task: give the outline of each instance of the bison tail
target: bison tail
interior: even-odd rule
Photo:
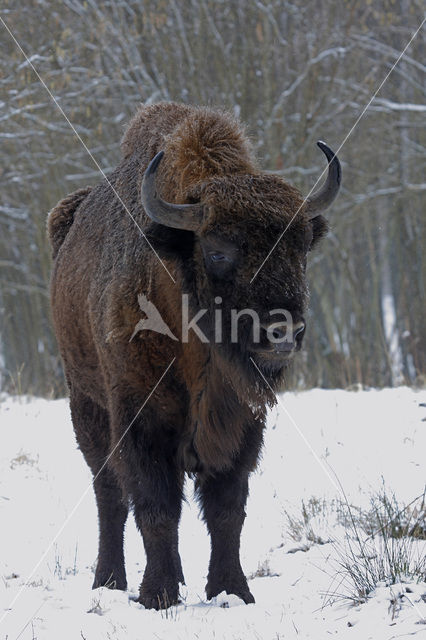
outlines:
[[[75,212],[78,207],[91,191],[92,187],[89,186],[78,190],[67,196],[63,199],[49,212],[47,222],[47,229],[48,235],[52,249],[52,257],[55,258],[73,222]]]

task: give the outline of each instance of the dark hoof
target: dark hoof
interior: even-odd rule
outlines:
[[[127,583],[126,576],[121,573],[123,572],[114,572],[114,570],[98,570],[97,568],[92,588],[92,589],[96,589],[100,587],[105,587],[110,589],[114,589],[126,591],[127,589]]]
[[[165,610],[171,606],[180,604],[181,602],[178,596],[178,588],[171,593],[164,588],[161,592],[153,593],[149,593],[142,591],[139,597],[138,602],[143,605],[146,609]]]
[[[250,604],[255,603],[255,600],[247,585],[247,583],[243,584],[231,585],[220,585],[213,586],[208,583],[206,587],[206,591],[207,599],[210,600],[218,595],[224,591],[229,595],[233,594],[237,596],[244,601],[245,604]]]
[[[140,591],[139,602],[147,609],[156,609],[154,610],[166,609],[171,606],[180,604],[179,595],[179,581],[176,575],[170,576],[158,576],[149,572],[144,578],[140,587]]]
[[[245,603],[246,604],[251,604],[255,603],[255,599],[251,592],[248,589],[245,593],[240,596],[241,598]]]

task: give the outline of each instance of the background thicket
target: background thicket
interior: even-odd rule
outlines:
[[[307,194],[324,168],[324,158],[314,144],[320,137],[336,150],[345,141],[340,154],[344,175],[343,189],[330,214],[332,233],[310,260],[311,310],[304,354],[299,359],[288,383],[301,387],[319,386],[382,385],[425,382],[426,344],[424,285],[426,276],[425,177],[425,28],[421,29],[359,122],[357,118],[423,20],[423,3],[416,0],[318,0],[314,2],[271,0],[4,0],[1,15],[102,169],[108,173],[119,161],[119,143],[125,124],[141,101],[175,100],[229,107],[247,123],[264,168],[282,175]],[[100,180],[97,168],[1,23],[0,79],[0,196],[0,363],[2,388],[44,394],[64,394],[64,380],[49,319],[48,292],[50,261],[45,232],[46,213],[65,193]]]

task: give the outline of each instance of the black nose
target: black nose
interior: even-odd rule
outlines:
[[[265,340],[264,345],[268,344],[273,346],[273,350],[276,351],[288,352],[300,346],[301,339],[305,329],[305,322],[301,320],[292,324],[283,323],[282,325],[274,326],[266,325],[262,325],[264,332]]]
[[[290,342],[295,342],[297,337],[305,331],[305,322],[302,320],[290,325],[285,323],[281,325],[273,327],[273,328],[267,325],[261,325],[268,335],[268,339],[272,342],[276,341],[279,342],[285,341]]]
[[[270,333],[274,340],[280,341],[285,339],[286,333],[286,328],[285,326],[282,328],[274,328]]]
[[[294,324],[293,329],[293,340],[295,341],[297,337],[298,336],[304,332],[306,326],[304,321],[298,321],[300,322]]]

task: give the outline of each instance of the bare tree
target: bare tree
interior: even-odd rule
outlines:
[[[280,0],[150,0],[64,1],[4,0],[3,18],[101,168],[107,173],[119,161],[119,144],[124,125],[139,103],[166,99],[228,107],[247,122],[263,166],[287,179],[307,193],[325,168],[314,142],[321,137],[337,150],[424,17],[421,2],[381,0],[368,4],[353,0],[346,2],[284,3]],[[425,36],[422,28],[338,153],[344,166],[344,187],[331,215],[331,235],[310,261],[311,303],[306,359],[300,358],[287,384],[301,386],[385,385],[426,380],[426,338],[424,300],[426,231],[424,222],[425,162]],[[65,389],[50,323],[47,298],[50,264],[45,233],[45,213],[66,193],[100,179],[99,170],[2,24],[0,89],[1,186],[0,233],[0,364],[3,387],[56,395]]]

